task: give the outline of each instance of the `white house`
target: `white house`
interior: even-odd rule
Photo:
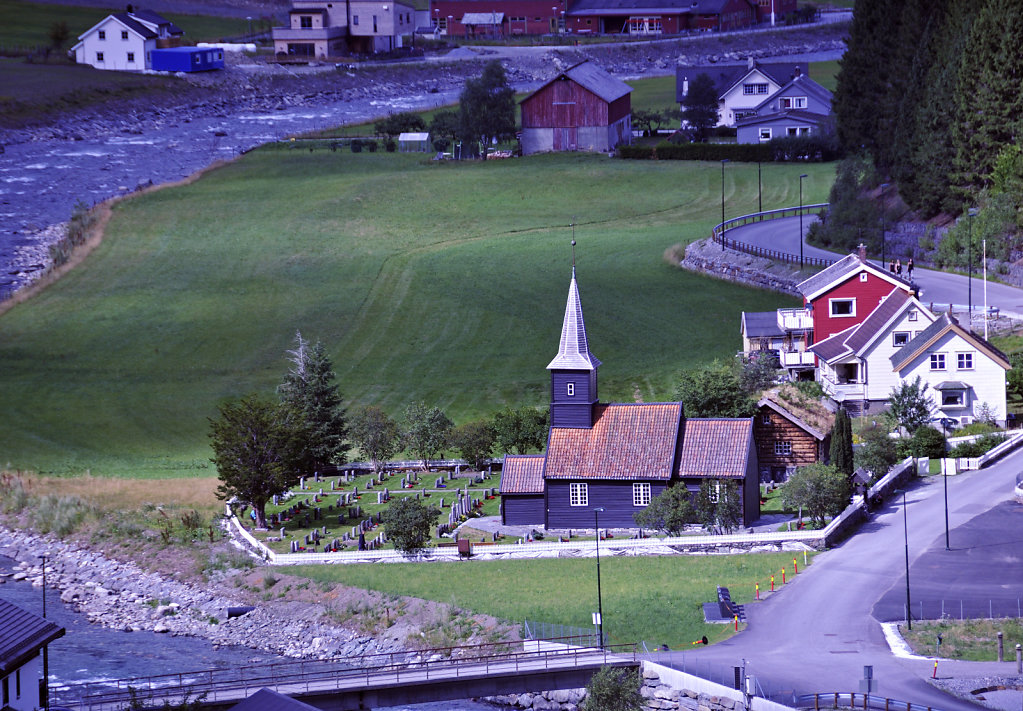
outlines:
[[[416,12],[413,6],[388,0],[350,0],[344,3],[336,3],[325,0],[292,0],[288,27],[274,27],[272,33],[275,52],[278,56],[324,58],[340,56],[349,52],[368,54],[393,50],[403,47],[403,36],[413,34],[417,25]]]
[[[854,325],[811,346],[809,350],[818,357],[817,379],[828,396],[845,406],[853,415],[886,405],[891,392],[901,381],[900,375],[893,369],[890,359],[937,319],[919,300],[901,289],[893,289],[870,313],[861,323]]]
[[[681,105],[689,92],[689,85],[698,75],[705,74],[711,78],[718,94],[718,126],[734,126],[739,119],[757,115],[757,110],[795,78],[805,73],[806,64],[794,63],[760,63],[750,58],[745,65],[725,65],[679,66],[676,70],[676,98]],[[806,97],[807,93],[796,91],[798,95]]]
[[[891,368],[901,381],[914,381],[918,375],[929,386],[935,406],[934,416],[954,419],[963,424],[970,424],[980,415],[982,407],[1000,424],[1004,425],[1006,418],[1006,372],[1011,366],[1006,355],[980,337],[959,325],[955,318],[947,314],[942,314],[931,324],[890,357]]]
[[[77,63],[90,65],[102,70],[141,71],[153,68],[151,54],[154,49],[171,47],[179,44],[183,30],[156,13],[142,10],[134,10],[128,5],[128,11],[109,15],[77,38],[79,42],[71,48]]]
[[[0,709],[19,711],[33,711],[44,706],[42,695],[43,668],[40,653],[50,642],[63,636],[65,631],[59,626],[0,598]]]

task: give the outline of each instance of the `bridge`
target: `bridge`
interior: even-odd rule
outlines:
[[[121,711],[136,704],[152,707],[179,705],[187,701],[210,711],[228,709],[265,687],[327,711],[344,711],[533,691],[580,688],[587,685],[593,673],[603,666],[638,667],[640,662],[637,645],[608,645],[604,647],[574,647],[546,642],[526,642],[427,650],[422,652],[369,655],[355,659],[306,660],[87,683],[68,687],[51,700],[51,707],[75,708],[81,711]]]

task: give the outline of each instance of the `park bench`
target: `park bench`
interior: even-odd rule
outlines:
[[[722,618],[731,619],[738,617],[740,621],[745,621],[745,615],[743,606],[735,603],[731,600],[729,591],[727,587],[717,586],[718,602]]]

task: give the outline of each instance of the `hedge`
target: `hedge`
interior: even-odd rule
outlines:
[[[839,156],[833,140],[828,135],[812,136],[787,137],[764,143],[745,144],[727,143],[674,143],[663,141],[654,147],[647,145],[623,145],[618,148],[618,157],[625,159],[636,159],[720,161],[725,159],[735,162],[816,162],[833,160]]]

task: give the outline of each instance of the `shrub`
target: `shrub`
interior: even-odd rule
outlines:
[[[635,144],[630,145],[622,145],[618,147],[618,157],[625,159],[652,159],[654,155],[653,147],[647,145]]]
[[[396,141],[389,139],[384,143],[386,152],[390,153],[394,153],[396,149]]]
[[[361,153],[363,146],[363,142],[359,139],[352,139],[350,146],[352,153]]]
[[[439,152],[443,152],[447,151],[451,144],[449,140],[445,138],[438,138],[433,141],[433,147],[435,151]]]
[[[366,147],[370,153],[376,153],[378,146],[376,141],[369,141],[366,143]]]
[[[35,501],[31,511],[32,526],[40,533],[54,533],[62,538],[73,532],[84,519],[91,509],[84,501],[75,496],[60,496],[47,494]]]
[[[954,457],[978,457],[988,452],[1002,442],[1002,437],[995,434],[988,434],[980,437],[972,442],[965,442],[958,445],[950,451],[949,456]]]
[[[914,433],[911,442],[911,453],[921,457],[938,458],[942,457],[945,451],[945,439],[942,432],[932,427],[925,426],[917,429]]]

